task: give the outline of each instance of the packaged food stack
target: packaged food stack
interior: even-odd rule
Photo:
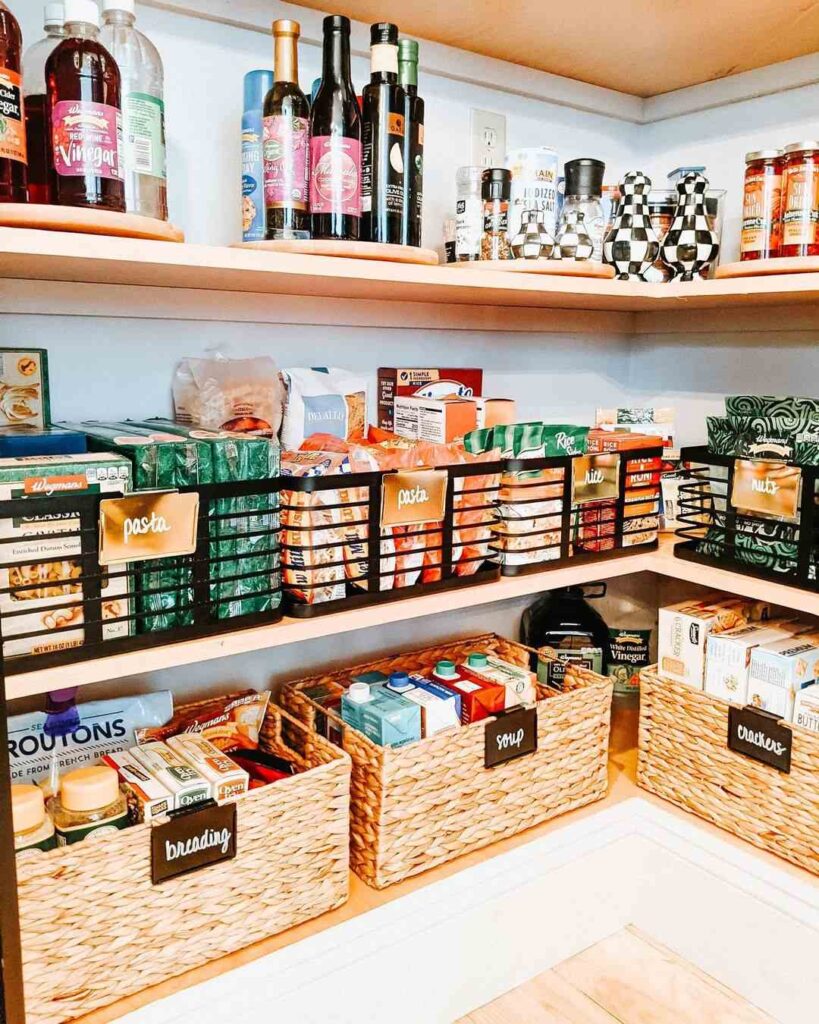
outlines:
[[[723,595],[713,595],[705,600],[685,603],[660,609],[658,671],[661,677],[684,683],[722,700],[740,705],[750,705],[819,734],[819,623],[792,617],[771,619],[769,605]]]
[[[445,441],[403,436],[374,427],[366,428],[367,381],[341,370],[284,370],[288,393],[283,429],[282,476],[294,479],[294,487],[282,489],[282,506],[284,581],[288,593],[298,602],[313,604],[341,600],[352,590],[372,590],[375,579],[380,592],[441,580],[443,573],[443,493],[432,493],[434,487],[448,487],[447,480],[428,481],[429,493],[414,490],[421,477],[408,477],[403,504],[417,504],[418,517],[411,522],[391,523],[386,504],[375,513],[371,509],[371,490],[378,477],[352,478],[353,474],[382,474],[392,471],[408,472],[492,461],[494,453],[471,454],[455,436]],[[488,494],[496,481],[492,473],[478,474],[453,481],[453,571],[457,577],[475,574],[487,557],[491,513]],[[369,546],[371,528],[379,530],[379,565],[371,572]],[[308,482],[322,477],[318,487]]]
[[[260,736],[270,694],[247,690],[174,711],[171,693],[163,692],[76,705],[72,698],[60,704],[50,701],[47,711],[10,717],[10,763],[16,852],[72,845],[100,829],[119,829],[157,819],[170,811],[212,799],[221,803],[300,771],[296,760],[260,748]]]
[[[708,443],[709,451],[714,454],[738,458],[775,460],[805,466],[819,466],[819,398],[755,396],[728,396],[725,401],[725,417],[707,417]]]
[[[539,687],[535,673],[481,650],[467,654],[462,665],[448,660],[439,660],[432,669],[420,669],[412,665],[409,656],[407,669],[390,673],[368,672],[352,676],[347,686],[335,683],[325,684],[304,691],[305,696],[338,715],[346,726],[358,730],[379,746],[401,747],[449,729],[456,729],[501,713],[513,707],[532,704],[551,695],[547,687]],[[326,716],[318,725],[330,739],[338,739],[332,719]]]

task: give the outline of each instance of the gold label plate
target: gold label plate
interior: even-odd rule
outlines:
[[[439,470],[417,470],[384,475],[382,493],[381,527],[417,525],[442,521],[445,513],[447,472]]]
[[[735,460],[731,502],[734,508],[785,521],[798,522],[802,474],[799,467],[787,465],[779,462],[748,460]]]
[[[610,453],[577,457],[572,460],[572,504],[577,505],[595,501],[610,500],[619,498],[620,454]]]
[[[144,492],[100,501],[100,525],[99,562],[102,566],[193,554],[197,544],[199,497],[197,493],[159,492]]]

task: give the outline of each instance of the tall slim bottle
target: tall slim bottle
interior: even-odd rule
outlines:
[[[59,205],[125,212],[125,189],[122,165],[122,127],[120,74],[115,60],[99,40],[99,13],[95,0],[65,0],[66,36],[53,51],[46,63],[47,103],[51,126],[49,164],[53,174],[53,202]]]
[[[311,161],[310,198],[312,238],[358,240],[360,236],[361,204],[361,122],[360,113],[350,74],[350,20],[344,16],[334,15],[324,19],[322,81],[311,111]]]
[[[0,0],[0,115],[0,202],[27,202],[27,154],[22,87],[21,64],[22,36],[18,22],[5,3]]]
[[[399,43],[399,83],[405,90],[404,184],[405,192],[401,240],[403,244],[419,247],[422,242],[424,119],[424,100],[418,96],[418,64],[419,46],[417,40],[401,39]]]
[[[23,58],[23,88],[28,159],[28,197],[31,204],[51,204],[51,184],[48,168],[48,151],[50,131],[50,122],[46,112],[46,90],[45,69],[46,61],[56,46],[66,34],[63,1],[44,4],[44,25],[45,37],[30,46],[25,52]]]
[[[273,23],[274,47],[274,84],[265,98],[263,133],[264,190],[266,213],[266,235],[267,239],[286,238],[309,238],[310,230],[309,199],[309,127],[310,111],[308,102],[298,83],[297,44],[301,29],[297,21],[280,20]]]
[[[398,29],[393,23],[379,23],[371,26],[371,79],[363,89],[362,164],[362,237],[372,242],[401,244],[405,202],[404,144],[405,138],[405,92],[398,82]]]
[[[162,220],[168,219],[164,86],[164,73],[161,57],[153,43],[135,27],[134,0],[103,0],[103,25],[100,38],[118,65],[121,77],[123,125],[123,156],[127,212]]]

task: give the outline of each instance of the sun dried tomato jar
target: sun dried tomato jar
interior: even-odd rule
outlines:
[[[779,149],[767,149],[746,154],[742,224],[740,242],[740,257],[742,261],[772,258],[780,255],[781,241],[781,222],[783,195],[782,187],[785,164],[784,151]]]
[[[784,197],[782,211],[782,232],[780,255],[784,257],[819,256],[819,141],[813,140],[791,144],[785,147]]]

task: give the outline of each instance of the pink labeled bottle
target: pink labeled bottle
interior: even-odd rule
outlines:
[[[47,100],[51,123],[49,162],[52,175],[52,202],[58,205],[89,208],[125,213],[125,187],[122,157],[121,79],[119,69],[113,57],[99,41],[99,10],[94,0],[65,0],[66,36],[51,53],[46,64]]]

